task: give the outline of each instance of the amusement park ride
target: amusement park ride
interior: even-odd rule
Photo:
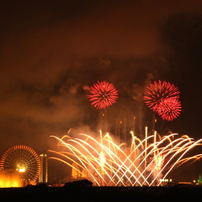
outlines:
[[[45,168],[47,172],[47,162],[44,166],[44,159],[48,160],[47,159],[47,155],[45,154],[38,155],[35,150],[27,146],[23,145],[18,145],[10,148],[4,153],[1,159],[0,166],[0,187],[21,187],[25,186],[29,184],[34,185],[38,182],[47,182],[47,173],[48,172],[44,173]]]

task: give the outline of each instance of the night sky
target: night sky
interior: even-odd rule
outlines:
[[[112,130],[117,117],[122,119],[125,115],[129,124],[136,115],[137,126],[149,124],[152,119],[152,112],[144,103],[142,97],[146,86],[153,81],[161,80],[168,81],[177,86],[180,91],[180,100],[182,104],[182,111],[179,117],[170,122],[164,121],[157,116],[156,130],[163,135],[168,130],[197,139],[201,138],[202,94],[201,96],[202,76],[202,2],[198,0],[167,0],[163,1],[155,0],[131,0],[120,1],[104,0],[100,1],[90,0],[86,1],[76,0],[19,1],[9,0],[0,3],[0,123],[0,154],[4,153],[7,149],[15,145],[24,144],[33,148],[39,153],[45,152],[49,149],[56,149],[57,142],[49,136],[52,135],[63,136],[72,127],[83,132],[96,133],[100,111],[91,106],[87,98],[89,87],[98,81],[106,81],[114,84],[119,92],[119,97],[114,105],[107,109],[109,124]],[[199,168],[196,172],[190,171],[191,177],[198,177]],[[137,128],[137,135],[141,136],[140,132]],[[201,147],[197,152],[202,153]]]

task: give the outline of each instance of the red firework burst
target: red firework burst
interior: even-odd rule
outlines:
[[[181,103],[178,99],[172,98],[165,98],[167,99],[163,99],[160,103],[158,107],[157,112],[159,114],[163,120],[171,121],[179,116],[179,115],[181,111]]]
[[[159,105],[164,99],[169,98],[173,98],[178,99],[179,97],[180,92],[176,86],[170,83],[165,81],[161,81],[159,80],[158,82],[154,81],[154,83],[147,87],[144,93],[144,95],[143,97],[147,106],[155,112],[157,112]]]
[[[114,86],[114,85],[105,81],[101,81],[100,83],[99,81],[91,87],[90,88],[89,95],[87,96],[92,105],[98,109],[103,109],[115,103],[117,98],[118,98],[118,92]]]

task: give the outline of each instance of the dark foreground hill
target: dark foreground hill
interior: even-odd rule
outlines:
[[[17,188],[0,188],[0,200],[3,201],[39,201],[89,201],[104,201],[112,201],[110,202],[119,201],[161,201],[192,201],[196,200],[200,201],[202,198],[202,186],[184,186],[162,187],[90,187],[74,186],[54,187],[36,186],[31,187]]]

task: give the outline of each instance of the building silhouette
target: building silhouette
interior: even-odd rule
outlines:
[[[39,178],[39,183],[47,183],[48,181],[48,158],[47,154],[40,154],[41,166],[41,168]]]

